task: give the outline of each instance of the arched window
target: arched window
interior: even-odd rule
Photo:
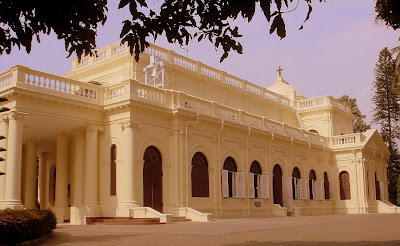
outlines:
[[[329,187],[329,185],[328,176],[326,172],[324,172],[324,188],[325,200],[330,200]]]
[[[312,130],[309,130],[309,132],[316,133],[318,134],[318,131],[314,129],[310,129]]]
[[[340,194],[341,200],[347,200],[351,199],[350,192],[350,188],[349,173],[345,171],[343,171],[339,174],[340,186]]]
[[[235,160],[231,157],[227,157],[224,162],[223,169],[227,171],[227,180],[224,180],[224,176],[223,179],[223,187],[225,182],[226,185],[227,183],[228,188],[227,192],[229,193],[224,196],[227,197],[234,197],[236,194],[236,184],[235,180],[237,171],[237,168]]]
[[[115,144],[114,143],[111,147],[110,162],[111,160],[110,167],[110,194],[111,196],[115,196],[116,194],[116,166],[117,152],[117,148]]]
[[[251,164],[250,169],[250,173],[252,173],[253,180],[249,180],[250,186],[252,182],[253,183],[254,191],[254,197],[252,193],[251,196],[253,196],[253,198],[261,198],[261,178],[262,170],[260,165],[257,161],[253,161]]]
[[[309,174],[309,184],[310,200],[312,200],[316,198],[316,197],[314,193],[316,190],[315,182],[316,180],[316,175],[314,170],[311,170]]]
[[[299,169],[296,167],[295,167],[292,172],[292,183],[293,199],[295,200],[299,199],[300,181],[301,177]]]
[[[196,152],[198,153],[195,153],[192,159],[192,171],[191,175],[192,187],[192,197],[209,197],[209,183],[208,166],[208,162],[204,154],[200,152]]]

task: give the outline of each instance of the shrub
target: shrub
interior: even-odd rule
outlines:
[[[53,212],[49,210],[17,210],[8,209],[0,211],[0,244],[9,244],[16,243],[33,239],[52,233],[56,226],[56,218]]]

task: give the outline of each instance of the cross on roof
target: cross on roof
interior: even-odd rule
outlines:
[[[275,70],[279,72],[279,76],[281,76],[281,71],[285,70],[283,69],[279,66],[279,69],[277,70]]]

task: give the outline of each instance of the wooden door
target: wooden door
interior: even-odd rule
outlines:
[[[146,149],[144,156],[143,179],[143,198],[145,207],[151,207],[156,210],[162,213],[163,208],[162,191],[162,158],[160,153],[156,147],[151,146]]]
[[[282,187],[282,171],[279,165],[277,164],[276,164],[273,169],[273,188],[274,204],[279,204],[282,206],[283,206]]]

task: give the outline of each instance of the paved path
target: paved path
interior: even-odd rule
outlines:
[[[116,245],[120,246],[129,245],[138,245],[149,246],[153,245],[174,246],[187,245],[191,246],[210,245],[241,246],[286,245],[290,246],[301,245],[390,245],[400,245],[400,215],[380,214],[367,214],[365,215],[324,215],[318,216],[251,218],[220,219],[208,223],[194,222],[181,222],[167,225],[117,226],[92,225],[86,226],[61,224],[57,226],[55,233],[40,245],[97,245]]]

